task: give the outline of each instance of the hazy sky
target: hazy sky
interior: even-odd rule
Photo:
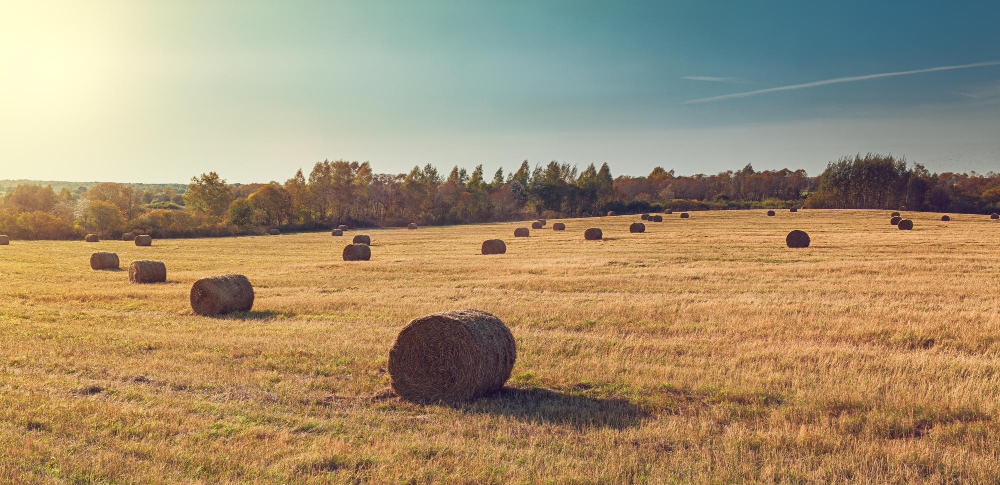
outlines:
[[[104,1],[0,0],[0,178],[180,182],[212,169],[231,182],[282,180],[322,159],[370,160],[377,172],[402,172],[429,161],[445,171],[453,165],[514,168],[522,161],[609,162],[615,174],[646,174],[655,164],[684,173],[712,173],[752,163],[756,168],[804,168],[815,175],[832,159],[859,152],[894,153],[934,170],[1000,170],[1000,5],[996,2],[856,1],[719,2],[457,1]]]

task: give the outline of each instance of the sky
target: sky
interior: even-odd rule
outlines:
[[[377,173],[400,173],[429,162],[445,172],[452,166],[514,169],[522,162],[608,162],[614,174],[644,175],[657,165],[684,174],[721,172],[751,164],[757,169],[802,168],[814,175],[841,156],[872,152],[893,154],[936,171],[1000,171],[1000,2],[891,1],[635,2],[607,1],[264,1],[0,0],[0,178],[161,183],[186,181],[202,172],[215,171],[230,182],[282,181],[324,159],[369,161]]]

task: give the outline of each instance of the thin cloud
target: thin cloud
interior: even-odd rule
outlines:
[[[943,66],[921,69],[873,74],[858,76],[842,77],[799,84],[781,86],[751,91],[742,92],[685,101],[685,104],[705,103],[737,98],[741,98],[775,92],[795,90],[813,87],[891,77],[931,72],[965,69],[1000,65],[1000,61],[987,61],[975,63],[959,65]]]
[[[681,79],[697,81],[718,82],[723,82],[721,83],[729,82],[733,82],[737,79],[728,77],[698,76],[683,76]]]

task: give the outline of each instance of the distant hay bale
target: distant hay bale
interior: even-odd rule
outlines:
[[[688,218],[690,217],[688,213],[685,212],[680,214],[680,218]]]
[[[144,260],[131,261],[129,268],[129,278],[130,282],[143,284],[147,283],[166,282],[166,268],[164,263],[160,261]]]
[[[587,228],[584,235],[586,240],[601,240],[603,237],[602,230],[599,228]]]
[[[901,216],[900,212],[895,211],[891,213],[890,217],[896,217]]]
[[[810,237],[805,231],[799,230],[792,230],[786,237],[786,245],[790,248],[807,248],[810,244]]]
[[[913,228],[913,221],[908,219],[905,219],[900,221],[899,222],[897,226],[899,230],[912,230]]]
[[[618,214],[614,211],[608,211],[607,214],[607,216],[617,216]]]
[[[557,222],[553,224],[552,229],[556,231],[562,231],[566,229],[565,223],[559,222]]]
[[[538,221],[535,221],[531,223],[531,229],[540,229],[543,227],[542,223]]]
[[[789,211],[793,213],[797,212],[798,209],[793,207],[794,208],[790,208]]]
[[[343,231],[345,231],[349,229],[347,225],[343,224],[339,224],[337,228]]]
[[[150,235],[137,235],[134,240],[136,246],[151,246],[152,238]]]
[[[948,215],[942,215],[941,217],[941,221],[950,221],[950,216]]]
[[[483,242],[481,248],[481,252],[483,255],[496,254],[504,254],[506,251],[506,246],[504,242],[500,239],[488,239]]]
[[[371,245],[371,239],[369,235],[365,234],[359,234],[354,236],[352,241],[354,245],[355,244]]]
[[[547,224],[547,220],[543,218],[541,219],[537,219],[539,220],[537,221],[541,223],[543,227]]]
[[[774,210],[768,210],[767,212],[767,216],[775,216],[776,214]]]
[[[282,232],[278,229],[276,228],[272,228],[268,230],[268,234],[271,235],[280,235],[281,233]]]
[[[996,213],[992,213],[990,216],[991,219],[1000,219],[1000,214]]]
[[[654,222],[661,222],[664,220],[663,219],[662,215],[657,215],[651,215],[649,219],[649,221]]]
[[[94,252],[90,258],[90,265],[93,270],[119,269],[119,258],[117,254],[112,252]]]
[[[332,229],[331,234],[333,236],[343,236],[343,230],[341,229]]]
[[[8,245],[10,244],[10,240],[8,236],[6,235],[0,235],[0,245]]]
[[[415,319],[402,329],[389,353],[388,366],[392,388],[402,398],[416,402],[460,402],[483,396],[500,390],[508,379],[516,359],[515,337],[499,318],[483,310],[467,309],[427,315]]]
[[[415,223],[412,222],[407,225],[407,228],[412,230],[414,229],[418,229],[418,225]]]
[[[902,219],[900,216],[893,216],[890,220],[890,224],[893,225],[898,225]]]
[[[234,312],[251,310],[254,299],[254,291],[250,281],[242,274],[225,274],[199,279],[193,284],[190,293],[190,301],[193,311],[199,315],[210,316]]]
[[[630,225],[629,229],[630,233],[643,233],[645,230],[645,224],[644,224],[640,222],[635,222]]]
[[[127,232],[122,234],[122,241],[134,241],[136,234],[132,232]]]
[[[343,252],[343,261],[368,261],[371,257],[371,253],[370,246],[363,244],[352,244],[345,246]]]
[[[520,227],[515,229],[514,234],[515,237],[529,237],[530,232],[528,228],[524,227]]]
[[[666,214],[671,215],[673,214],[673,210],[671,209],[669,209],[665,211]]]
[[[649,220],[650,214],[646,213],[645,213],[641,215],[641,220]]]
[[[85,237],[85,241],[88,242],[99,242],[99,238],[97,234],[87,234]]]

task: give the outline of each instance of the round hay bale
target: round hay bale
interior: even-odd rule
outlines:
[[[794,208],[790,208],[789,211],[793,213],[797,212],[798,209],[793,207]]]
[[[244,275],[238,274],[226,274],[199,279],[193,285],[190,292],[190,301],[193,311],[199,315],[210,316],[234,312],[251,310],[254,299],[254,291],[252,285]]]
[[[412,222],[407,225],[407,228],[412,230],[417,229],[418,229],[418,227],[416,223],[415,223]]]
[[[649,220],[650,214],[646,213],[645,213],[641,215],[641,220]]]
[[[481,252],[483,255],[496,254],[504,254],[506,251],[506,246],[503,240],[497,239],[488,239],[483,242],[481,248]]]
[[[525,227],[515,228],[514,235],[516,237],[529,237],[530,232],[528,228]]]
[[[890,217],[894,217],[901,216],[901,214],[899,212],[895,211],[891,213]]]
[[[352,244],[345,246],[343,252],[343,261],[368,261],[371,257],[371,253],[370,246],[365,244]]]
[[[416,402],[456,402],[470,400],[500,390],[508,379],[516,359],[515,337],[499,318],[483,310],[467,309],[427,315],[415,319],[402,329],[389,353],[388,368],[393,390],[404,399]]]
[[[272,228],[268,230],[268,234],[271,235],[280,235],[281,233],[282,232],[278,229],[276,228]]]
[[[85,237],[85,242],[99,242],[99,238],[97,234],[87,234]]]
[[[353,237],[352,242],[354,244],[371,245],[371,239],[369,235],[365,234],[358,234]]]
[[[1000,219],[1000,214],[996,213],[992,213],[990,216],[991,219]]]
[[[160,261],[144,260],[131,261],[129,268],[129,281],[133,283],[138,283],[142,284],[147,283],[166,282],[166,268],[164,263]]]
[[[94,252],[90,258],[90,264],[92,269],[94,270],[119,269],[119,258],[117,254],[112,252]]]
[[[332,229],[331,234],[333,236],[343,236],[343,230],[341,229]]]
[[[908,219],[904,219],[900,221],[899,222],[897,226],[899,230],[912,230],[913,228],[913,221]]]
[[[134,241],[136,234],[132,232],[127,232],[122,234],[122,241]]]
[[[541,229],[543,225],[539,221],[535,221],[531,223],[531,229]]]
[[[8,236],[6,235],[0,235],[0,245],[8,245],[10,244],[10,240]]]
[[[560,222],[557,222],[552,225],[553,230],[557,231],[561,231],[565,230],[566,227],[564,223]]]
[[[599,228],[587,228],[584,234],[586,240],[601,240],[603,237],[602,230]]]
[[[663,219],[662,215],[655,215],[650,217],[650,221],[655,222],[661,222],[664,220]]]
[[[776,214],[774,210],[768,210],[767,212],[767,216],[775,216]]]
[[[543,227],[547,224],[547,220],[543,218],[541,219],[537,219],[539,220],[537,221],[541,223]]]
[[[690,217],[688,213],[685,212],[680,214],[680,218],[688,218]]]
[[[893,216],[890,220],[890,224],[893,225],[897,225],[903,219],[899,216]]]
[[[635,222],[630,225],[629,229],[630,233],[641,233],[645,232],[645,226],[643,223],[639,222]]]
[[[136,246],[151,246],[152,238],[150,235],[137,235],[134,240]]]
[[[941,217],[941,221],[949,221],[951,220],[949,215],[942,215]]]
[[[673,214],[673,210],[671,209],[667,209],[665,213],[669,215],[672,215]]]
[[[618,214],[614,211],[608,211],[607,214],[607,216],[617,216]]]
[[[343,224],[339,224],[337,228],[343,231],[345,231],[349,229],[347,225]]]
[[[786,245],[790,248],[807,248],[810,244],[810,237],[805,231],[799,230],[792,230],[786,237]]]

